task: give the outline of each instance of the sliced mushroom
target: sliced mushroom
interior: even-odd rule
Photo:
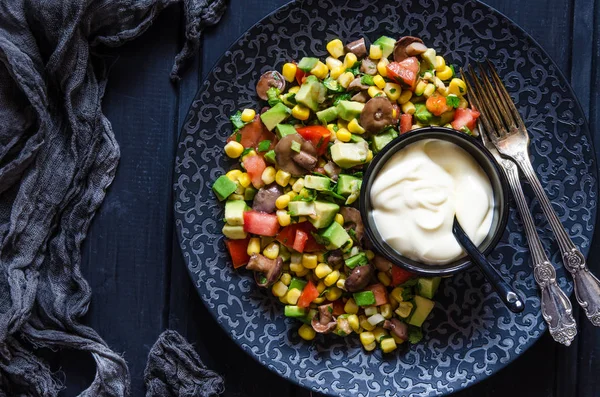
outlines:
[[[368,58],[365,58],[362,62],[361,64],[360,71],[365,74],[373,76],[377,74],[377,66],[375,62]]]
[[[275,283],[279,278],[281,274],[283,265],[283,261],[281,257],[277,257],[276,259],[270,259],[260,254],[253,254],[250,258],[246,268],[255,272],[254,274],[257,284],[261,287],[268,287]]]
[[[362,83],[362,79],[360,77],[356,77],[348,86],[347,89],[348,91],[367,90],[371,87],[370,86],[366,84]]]
[[[266,100],[268,99],[267,91],[272,87],[278,88],[281,92],[285,92],[286,83],[284,78],[279,72],[275,71],[268,71],[261,76],[256,86],[256,90],[257,94],[261,99]]]
[[[353,101],[364,103],[368,102],[370,98],[367,91],[363,90],[353,96],[351,99]]]
[[[393,53],[395,62],[400,62],[409,57],[418,55],[424,53],[427,49],[422,40],[416,37],[410,36],[404,36],[399,39],[395,44]]]
[[[327,263],[333,266],[341,265],[344,264],[343,255],[342,251],[339,249],[335,249],[337,250],[330,251],[327,257]]]
[[[318,307],[319,315],[312,318],[311,324],[314,330],[319,333],[326,334],[332,332],[337,326],[337,321],[333,317],[333,304],[326,304]]]
[[[374,273],[373,269],[369,264],[355,267],[345,281],[345,287],[348,292],[356,292],[361,290],[366,287],[369,283]]]
[[[383,328],[389,330],[397,337],[405,341],[408,340],[408,326],[404,323],[395,318],[391,318],[393,319],[383,321],[384,323]]]
[[[317,154],[313,145],[309,142],[305,140],[298,134],[290,134],[281,139],[274,148],[276,155],[276,160],[278,167],[284,171],[288,172],[293,176],[298,177],[304,175],[308,171],[312,171],[317,162]],[[300,143],[300,152],[292,151],[292,143],[295,142]],[[311,170],[310,166],[314,163]],[[304,153],[304,155],[300,155],[300,153]]]
[[[376,254],[373,260],[373,262],[375,266],[379,271],[384,272],[390,272],[392,268],[393,264],[393,263],[388,260],[384,257]]]
[[[359,59],[367,56],[367,50],[364,38],[360,39],[349,43],[345,46],[345,51],[354,53]]]
[[[278,197],[282,195],[283,191],[282,187],[275,183],[273,183],[259,189],[255,196],[253,200],[252,209],[256,211],[260,211],[268,213],[272,213],[276,211],[276,207],[275,203]]]
[[[325,164],[324,169],[325,172],[335,183],[338,179],[339,175],[341,171],[341,168],[336,164],[332,161],[329,161]]]
[[[388,127],[393,125],[394,121],[393,112],[393,106],[387,97],[383,96],[379,96],[370,99],[366,104],[363,109],[360,116],[360,124],[369,134],[376,134]]]
[[[363,237],[364,232],[364,228],[361,216],[359,211],[352,207],[345,207],[347,206],[341,208],[340,213],[344,219],[344,226],[352,228],[355,232],[356,240],[360,243]]]

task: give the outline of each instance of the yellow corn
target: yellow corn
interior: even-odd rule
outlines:
[[[386,83],[383,77],[379,75],[375,75],[377,76],[374,76],[373,81],[378,88],[383,89],[385,88]]]
[[[392,311],[396,310],[399,304],[394,298],[390,297],[389,299],[389,303],[391,307]]]
[[[372,332],[368,331],[365,331],[360,333],[360,340],[364,347],[365,346],[370,345],[370,344],[375,342],[375,338]]]
[[[340,272],[337,270],[333,270],[332,272],[327,275],[324,279],[324,282],[327,287],[334,285],[336,283],[340,276]]]
[[[462,109],[464,109],[468,107],[468,103],[467,100],[462,97],[461,97],[459,101],[459,103],[458,107]]]
[[[233,170],[232,170],[226,173],[226,175],[231,181],[236,182],[241,174],[242,174],[242,171],[237,169]]]
[[[372,60],[377,60],[381,59],[383,55],[382,52],[381,46],[377,45],[371,45],[370,48],[369,54],[369,58],[374,59]]]
[[[447,80],[451,79],[453,75],[452,69],[448,66],[446,65],[444,67],[441,71],[437,71],[436,73],[437,77],[444,81]]]
[[[333,79],[337,79],[343,74],[346,72],[346,68],[342,65],[340,66],[336,66],[330,69],[330,77]]]
[[[335,68],[343,66],[343,62],[339,60],[334,57],[331,56],[326,58],[326,62],[325,63],[330,70],[332,70]]]
[[[412,91],[408,90],[404,90],[400,95],[400,97],[398,98],[398,102],[401,106],[402,105],[406,103],[411,99],[413,94]]]
[[[372,331],[376,341],[379,342],[382,337],[387,336],[388,336],[388,332],[383,327],[379,326]]]
[[[393,338],[397,345],[404,343],[405,341],[394,334],[391,334],[392,338]]]
[[[438,77],[434,77],[434,84],[436,87],[437,91],[441,94],[445,96],[447,96],[448,92],[448,90],[444,83]]]
[[[281,297],[279,297],[279,301],[283,304],[285,305],[289,303],[287,303],[286,295],[285,295]]]
[[[295,94],[299,91],[300,87],[301,86],[293,86],[295,87],[291,87],[288,91],[288,93]]]
[[[327,43],[326,48],[329,53],[332,57],[337,59],[343,55],[344,55],[344,46],[341,40],[339,39],[334,39]]]
[[[359,308],[356,304],[353,298],[349,298],[344,307],[344,311],[347,313],[352,314],[357,314],[359,310]]]
[[[396,101],[400,98],[402,91],[401,87],[399,84],[393,83],[385,83],[384,81],[384,86],[379,88],[382,88],[384,92],[390,100],[391,102]]]
[[[264,183],[268,185],[269,184],[273,183],[275,179],[276,171],[274,167],[270,166],[265,168],[262,174],[261,178]]]
[[[423,128],[423,125],[421,125],[417,123],[418,124],[414,124],[411,126],[411,130],[420,129],[418,128]]]
[[[450,82],[448,88],[449,94],[453,94],[457,96],[461,96],[465,94],[466,94],[467,90],[465,82],[461,79],[457,78],[453,78]]]
[[[295,193],[299,193],[304,187],[304,178],[298,178],[294,184],[292,185],[292,189]]]
[[[251,180],[248,174],[247,173],[243,173],[238,177],[238,181],[242,187],[246,188],[246,187],[250,186]]]
[[[303,277],[307,275],[310,271],[309,269],[304,268],[302,271],[298,272],[296,272],[297,277]]]
[[[319,60],[315,67],[309,72],[313,75],[320,79],[325,79],[329,73],[329,69],[326,64],[325,64],[320,61]]]
[[[378,272],[377,277],[380,282],[385,286],[387,287],[388,286],[391,284],[391,279],[389,275],[385,272]]]
[[[288,287],[291,282],[291,275],[288,273],[282,273],[282,274],[280,277],[280,281]]]
[[[295,273],[301,272],[306,269],[304,267],[301,263],[290,263],[290,270]]]
[[[243,145],[235,141],[230,141],[225,145],[224,150],[227,156],[231,158],[238,158],[242,153],[244,149]]]
[[[284,227],[290,225],[291,221],[291,216],[284,210],[278,210],[276,213],[277,218],[280,225],[280,226]]]
[[[227,200],[230,201],[240,200],[244,200],[244,196],[243,196],[240,194],[231,194],[228,198]]]
[[[338,130],[343,128],[347,129],[348,125],[348,122],[342,119],[338,118],[337,123]]]
[[[374,259],[374,255],[375,255],[373,251],[371,250],[365,250],[365,253],[368,259],[368,260],[372,260]]]
[[[275,204],[277,208],[281,210],[285,209],[288,205],[290,201],[290,197],[289,196],[284,194],[284,195],[279,196],[276,200]]]
[[[251,150],[246,153],[246,154],[241,157],[242,162],[247,158],[252,156],[256,156],[257,154],[255,150],[251,149]]]
[[[379,74],[384,77],[387,77],[387,65],[389,64],[389,60],[387,58],[382,58],[378,63],[377,65],[377,69]]]
[[[355,54],[350,52],[351,53],[347,53],[344,58],[343,64],[346,69],[351,68],[355,65],[358,60],[356,55]]]
[[[244,122],[249,122],[253,120],[255,118],[256,114],[255,110],[247,108],[248,109],[244,109],[241,115],[241,120]]]
[[[237,186],[235,191],[234,192],[235,194],[242,195],[244,194],[245,189],[239,182],[239,177],[237,182],[236,180],[236,186]]]
[[[264,248],[263,253],[264,256],[270,259],[275,259],[278,257],[279,253],[279,244],[275,242],[272,242]]]
[[[319,298],[314,299],[312,303],[316,304],[317,305],[322,303],[327,299],[323,296],[321,297],[317,297]]]
[[[416,86],[414,93],[415,95],[420,96],[422,95],[425,90],[425,89],[427,86],[427,82],[423,80],[419,80],[419,81]]]
[[[367,316],[361,315],[359,317],[360,326],[364,329],[368,331],[373,331],[375,328],[375,326],[371,325],[368,321],[366,317]]]
[[[336,136],[339,141],[344,142],[349,142],[351,139],[351,134],[349,130],[345,128],[341,128],[336,132]]]
[[[303,339],[307,341],[313,340],[315,338],[316,334],[315,330],[311,326],[307,324],[303,324],[299,329],[298,331],[298,335]]]
[[[365,131],[363,127],[361,126],[356,118],[353,118],[348,124],[348,130],[352,133],[359,134],[363,134]]]
[[[436,61],[435,68],[436,72],[440,72],[443,71],[446,66],[446,64],[445,59],[441,56],[437,55],[439,56],[436,56]]]
[[[316,252],[317,257],[317,261],[320,263],[321,262],[326,262],[325,252],[320,251],[322,252]]]
[[[273,295],[279,297],[283,297],[287,292],[288,288],[285,284],[280,281],[277,281],[273,286],[271,290]]]
[[[333,271],[329,265],[325,263],[322,263],[318,264],[314,271],[315,275],[319,278],[323,278],[330,274]]]
[[[300,296],[301,292],[301,291],[295,288],[296,289],[289,290],[286,295],[286,299],[290,305],[296,305]]]
[[[374,351],[377,346],[376,342],[373,342],[373,343],[366,345],[363,346],[366,351]]]
[[[347,88],[349,85],[354,79],[354,75],[350,72],[344,72],[339,76],[337,80],[340,85],[344,88]]]
[[[287,186],[291,177],[291,174],[287,172],[282,170],[278,170],[276,174],[275,180],[277,184],[283,187]]]
[[[297,65],[293,63],[286,63],[285,65],[284,63],[282,70],[282,74],[285,80],[289,82],[294,82],[296,75],[297,69]]]
[[[355,314],[351,314],[351,315],[347,317],[348,322],[353,331],[358,333],[359,331],[360,333],[360,326],[358,318],[359,317]]]
[[[367,155],[366,162],[370,162],[371,161],[373,157],[373,153],[372,150],[369,150]]]
[[[346,276],[342,273],[336,283],[336,286],[342,290],[346,290],[345,286]],[[342,264],[338,265],[340,268],[341,270],[341,265]],[[339,269],[335,269],[338,270],[339,270]]]
[[[389,353],[395,350],[397,347],[395,340],[392,338],[387,338],[383,340],[382,340],[380,346],[381,344],[381,348],[384,353]]]
[[[326,288],[327,288],[323,281],[322,280],[318,282],[316,288],[320,295]]]
[[[427,98],[434,94],[436,90],[436,86],[434,84],[430,83],[428,83],[423,93],[423,96]]]
[[[297,119],[302,121],[307,120],[310,116],[310,109],[300,104],[298,104],[293,107],[292,112],[292,116]]]
[[[370,86],[368,90],[367,91],[370,97],[374,97],[379,96],[384,94],[384,92],[376,86]]]
[[[402,287],[395,287],[390,293],[391,297],[393,297],[397,302],[401,302],[403,301],[402,297],[403,289]]]
[[[383,317],[387,319],[389,319],[391,318],[393,313],[392,312],[391,305],[389,304],[385,304],[381,306],[380,307],[380,312]]]
[[[415,113],[416,109],[415,105],[411,102],[409,101],[402,105],[402,112],[406,114],[411,114],[411,115]]]
[[[406,318],[409,316],[412,311],[414,305],[410,302],[400,302],[395,312],[399,317]]]
[[[250,255],[256,254],[260,253],[261,249],[260,244],[260,238],[251,238],[248,245],[247,250],[247,254]]]
[[[344,218],[342,214],[338,213],[335,216],[335,222],[343,226],[344,222]]]
[[[315,269],[317,266],[317,255],[313,254],[304,253],[302,256],[302,264],[305,268],[310,269]]]
[[[329,288],[325,295],[326,299],[333,302],[334,301],[342,297],[342,290],[336,287],[332,287],[330,288]]]

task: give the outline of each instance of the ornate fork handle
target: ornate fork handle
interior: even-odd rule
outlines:
[[[572,314],[572,306],[568,298],[557,284],[555,270],[546,255],[542,244],[536,231],[534,222],[528,208],[520,183],[517,166],[511,160],[503,159],[500,164],[504,170],[523,221],[526,235],[532,253],[534,277],[540,289],[541,295],[541,310],[543,317],[549,326],[549,332],[556,341],[565,345],[569,346],[577,334],[576,323]]]
[[[555,235],[562,255],[564,267],[572,274],[574,282],[576,298],[590,320],[596,326],[600,326],[600,282],[589,270],[586,264],[585,258],[569,237],[561,223],[544,191],[543,187],[539,181],[527,155],[521,152],[514,156],[514,159],[520,167],[532,187],[545,215],[548,220]]]

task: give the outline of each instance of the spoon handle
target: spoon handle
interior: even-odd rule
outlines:
[[[524,304],[518,294],[512,288],[502,277],[500,273],[490,264],[482,253],[476,247],[464,231],[455,216],[453,224],[453,232],[458,242],[467,252],[472,261],[480,267],[486,278],[495,289],[501,299],[510,310],[515,313],[521,313],[524,309]]]

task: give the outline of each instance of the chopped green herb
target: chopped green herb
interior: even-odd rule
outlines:
[[[271,144],[271,141],[269,140],[264,140],[259,143],[257,148],[259,152],[264,152],[268,151]]]
[[[460,101],[460,99],[455,95],[451,94],[446,97],[446,102],[447,106],[455,108],[458,108]]]
[[[334,100],[333,105],[333,106],[337,106],[340,101],[349,100],[352,98],[351,94],[347,93],[342,93],[344,94],[337,95]]]
[[[330,313],[333,313],[333,307],[332,306],[328,306],[327,308]]]
[[[450,64],[452,65],[449,65],[450,69],[452,70],[452,74],[451,78],[455,76],[456,74],[454,65]]]
[[[239,143],[241,142],[242,136],[240,133],[235,133],[235,141]]]
[[[242,152],[241,156],[239,157],[242,158],[249,153],[253,151],[253,149],[251,148],[245,148]]]
[[[291,144],[291,150],[297,152],[298,154],[301,150],[301,144],[299,142],[295,141],[294,140]]]
[[[241,111],[238,110],[237,112],[230,117],[230,121],[231,121],[234,127],[234,132],[238,132],[236,131],[240,129],[246,124],[241,120],[242,115]]]
[[[392,88],[389,90],[391,94],[397,93],[395,92],[398,91],[394,88]]]
[[[323,81],[323,85],[330,91],[339,93],[344,91],[344,89],[336,80],[329,77],[328,77]]]
[[[418,281],[418,279],[417,278],[414,278],[410,279],[404,283],[399,285],[400,287],[404,288],[409,287],[413,287],[417,285]]]
[[[282,100],[279,97],[280,91],[278,88],[274,87],[270,87],[267,91],[268,101],[269,106],[273,107],[274,106]]]
[[[361,78],[361,83],[366,85],[373,86],[375,85],[374,81],[373,76],[367,75],[363,75]]]
[[[354,76],[356,76],[358,75],[360,70],[361,62],[359,61],[360,62],[356,62],[354,66],[352,68],[348,68],[347,71],[353,73]]]
[[[419,343],[422,339],[423,335],[422,331],[420,327],[410,326],[409,324],[408,335],[408,339],[411,344],[415,344]]]

